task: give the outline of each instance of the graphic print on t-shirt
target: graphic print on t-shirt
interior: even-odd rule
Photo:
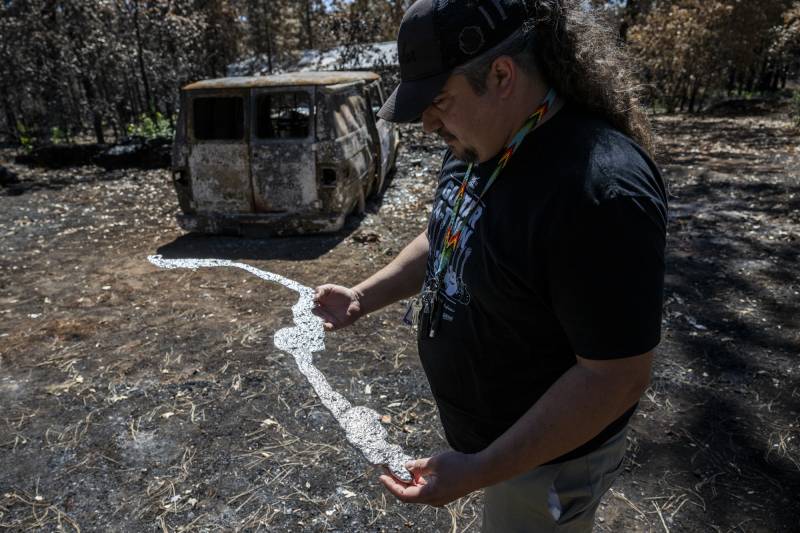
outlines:
[[[460,210],[461,215],[467,214],[468,219],[462,227],[458,246],[454,251],[444,274],[442,289],[440,293],[444,305],[442,319],[451,322],[458,306],[468,305],[470,300],[469,290],[463,279],[464,266],[473,252],[468,243],[485,208],[482,200],[475,206],[477,198],[474,194],[478,180],[476,175],[470,179]],[[431,217],[429,229],[429,240],[432,244],[433,261],[428,264],[427,277],[430,281],[434,277],[433,269],[441,254],[445,231],[451,218],[463,175],[450,173],[440,189]],[[458,218],[455,225],[459,224]]]

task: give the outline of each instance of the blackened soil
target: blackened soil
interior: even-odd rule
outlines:
[[[0,191],[0,525],[9,529],[154,530],[260,529],[266,531],[479,531],[481,497],[478,492],[441,510],[398,504],[377,484],[375,472],[344,441],[342,432],[299,373],[291,357],[275,348],[271,336],[290,323],[294,293],[234,269],[159,270],[147,263],[146,256],[234,258],[312,286],[325,282],[354,283],[391,260],[426,225],[440,153],[434,141],[407,128],[396,175],[383,195],[369,205],[368,213],[335,235],[254,240],[183,235],[175,226],[176,201],[166,171],[107,171],[93,166],[47,171],[14,164],[11,151],[0,152],[0,163],[20,178]],[[605,498],[598,514],[597,531],[797,531],[800,518],[800,406],[799,323],[800,189],[798,135],[780,114],[730,118],[669,117],[656,120],[662,139],[661,163],[671,186],[671,218],[664,334],[651,386],[634,419],[625,472]],[[334,388],[356,405],[367,405],[382,414],[391,439],[416,456],[427,456],[446,446],[410,331],[401,322],[404,306],[398,303],[326,338],[326,350],[314,359]]]

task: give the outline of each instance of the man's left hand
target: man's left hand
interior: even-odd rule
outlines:
[[[476,483],[479,465],[475,455],[465,454],[453,451],[447,451],[428,458],[411,461],[406,464],[406,468],[410,471],[413,479],[408,483],[401,481],[387,473],[380,476],[380,480],[387,489],[400,500],[406,503],[420,503],[439,507],[443,506],[476,490],[481,487]]]

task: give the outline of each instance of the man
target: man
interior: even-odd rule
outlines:
[[[396,121],[422,120],[424,131],[438,134],[447,145],[429,226],[385,268],[352,288],[325,284],[316,290],[317,311],[329,331],[344,327],[365,315],[401,299],[417,295],[407,315],[417,324],[419,352],[452,450],[407,464],[413,482],[409,484],[385,474],[379,479],[401,501],[442,505],[478,489],[484,488],[483,531],[590,531],[599,501],[621,469],[628,421],[649,381],[653,351],[660,339],[666,223],[666,192],[661,177],[647,153],[649,130],[611,37],[578,2],[494,0],[476,1],[418,0],[405,14],[398,36],[401,82],[378,115]]]

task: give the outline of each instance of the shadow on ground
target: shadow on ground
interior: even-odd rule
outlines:
[[[348,236],[350,232],[342,232],[330,235],[262,238],[247,238],[190,234],[184,235],[157,249],[157,253],[168,259],[189,258],[210,258],[232,260],[269,260],[276,259],[301,261],[318,258],[334,248]]]
[[[704,512],[697,517],[711,529],[733,524],[747,531],[795,531],[800,515],[795,495],[800,494],[800,444],[798,436],[800,417],[800,334],[800,283],[796,266],[800,260],[800,176],[785,169],[798,169],[792,145],[784,132],[774,131],[766,124],[750,132],[718,118],[684,123],[673,129],[667,175],[673,192],[666,285],[665,338],[653,382],[651,403],[645,413],[661,410],[669,422],[665,438],[642,435],[635,461],[662,464],[664,471],[659,483],[665,491],[681,489]],[[775,171],[779,158],[785,166]]]

